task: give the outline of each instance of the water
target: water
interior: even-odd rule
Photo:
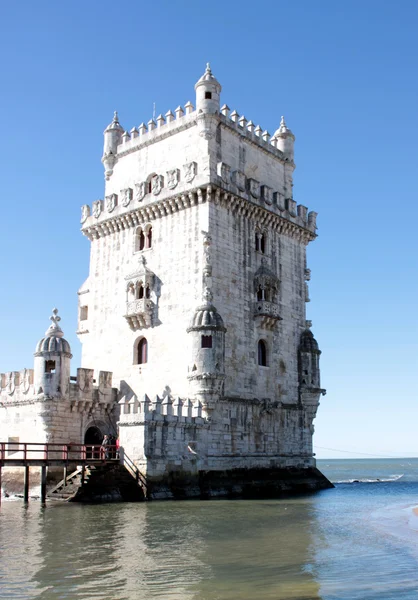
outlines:
[[[363,461],[338,460],[318,461],[319,468],[333,481],[359,481],[359,483],[338,483],[335,489],[301,498],[254,501],[165,502],[144,504],[86,505],[51,503],[45,509],[35,500],[26,508],[21,501],[5,501],[0,510],[0,599],[83,600],[143,600],[147,599],[182,600],[379,600],[418,599],[418,519],[410,508],[418,504],[418,459],[384,460]]]

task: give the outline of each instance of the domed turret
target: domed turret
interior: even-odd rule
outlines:
[[[283,116],[281,118],[280,127],[276,131],[273,136],[272,140],[276,140],[276,147],[283,152],[286,158],[290,161],[294,161],[294,147],[295,137],[290,129],[288,129],[285,120]]]
[[[50,319],[52,323],[45,333],[45,335],[38,343],[35,350],[34,373],[35,393],[42,393],[46,396],[53,397],[60,397],[66,393],[69,385],[70,377],[70,364],[72,356],[70,346],[67,340],[64,339],[64,334],[58,323],[61,319],[58,315],[58,310],[55,308]]]
[[[318,344],[309,328],[307,329],[301,334],[299,349],[299,375],[300,385],[306,388],[320,388],[319,357],[321,353]]]
[[[104,132],[104,147],[102,160],[105,170],[105,176],[107,180],[113,174],[113,168],[115,164],[116,160],[117,147],[121,142],[124,131],[122,126],[120,125],[117,112],[115,110],[112,122],[107,126]]]
[[[197,120],[199,131],[199,135],[205,139],[210,139],[214,137],[216,129],[217,123],[216,115],[220,113],[220,99],[221,85],[213,75],[209,63],[207,63],[206,70],[203,75],[195,85],[196,95],[196,104]]]
[[[188,377],[192,387],[192,393],[200,398],[205,410],[213,408],[212,404],[222,393],[223,382],[225,378],[224,368],[225,352],[225,335],[226,329],[221,316],[213,305],[211,292],[207,287],[204,296],[205,303],[197,308],[192,318],[190,326],[187,331],[191,336],[191,361]]]
[[[196,95],[196,109],[198,113],[200,112],[207,113],[218,114],[220,109],[220,99],[221,85],[213,75],[209,63],[207,63],[205,72],[195,85]]]

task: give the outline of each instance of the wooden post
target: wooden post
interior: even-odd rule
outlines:
[[[24,468],[24,502],[27,503],[29,502],[29,467],[27,464]]]
[[[81,486],[84,486],[85,482],[85,466],[83,463],[82,467],[81,476]]]
[[[42,465],[41,470],[41,503],[45,505],[46,499],[46,481],[47,467]]]
[[[67,478],[67,467],[68,469],[67,465],[64,465],[63,476],[64,484],[64,488],[67,484],[66,480]]]

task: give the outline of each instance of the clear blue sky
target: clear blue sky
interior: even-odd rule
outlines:
[[[315,438],[318,456],[351,456],[322,448],[386,455],[418,455],[417,250],[418,3],[414,1],[273,1],[149,2],[96,0],[64,2],[3,2],[0,26],[1,72],[0,116],[2,121],[0,151],[2,211],[0,243],[1,258],[1,372],[32,366],[34,346],[47,327],[52,306],[60,308],[63,329],[73,349],[73,371],[80,362],[80,346],[76,336],[77,290],[88,274],[89,242],[79,232],[80,206],[103,196],[102,133],[117,108],[125,129],[151,119],[154,101],[158,115],[194,99],[194,85],[208,61],[223,87],[222,101],[273,133],[283,113],[296,138],[295,200],[318,212],[319,237],[309,248],[309,265],[312,271],[308,314],[322,351],[322,382],[328,391],[319,408]]]

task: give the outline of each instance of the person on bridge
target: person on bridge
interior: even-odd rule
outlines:
[[[103,439],[101,447],[102,451],[102,457],[106,458],[104,459],[109,459],[109,447],[111,443],[110,440],[109,436],[106,434]]]

